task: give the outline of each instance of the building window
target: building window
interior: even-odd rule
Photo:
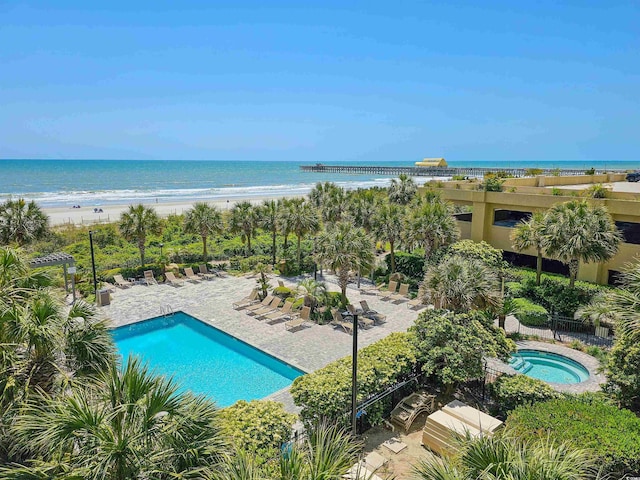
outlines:
[[[464,222],[472,222],[472,213],[470,212],[468,213],[460,213],[452,215],[456,218],[456,220]]]
[[[536,268],[537,257],[525,254],[507,251],[503,251],[503,259],[512,265],[519,267],[527,267],[535,270]],[[552,273],[564,275],[569,275],[569,269],[567,265],[559,261],[547,258],[543,258],[542,265],[542,271],[548,273]]]
[[[608,270],[608,285],[619,286],[622,284],[622,280],[623,276],[621,272],[613,270]]]
[[[618,230],[622,233],[623,237],[623,242],[631,244],[640,244],[640,223],[616,221],[615,224]]]
[[[496,209],[494,212],[494,218],[493,225],[498,226],[514,228],[518,223],[526,221],[532,216],[532,212],[526,212],[500,209]]]

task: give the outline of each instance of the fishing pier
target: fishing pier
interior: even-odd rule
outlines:
[[[585,174],[585,169],[542,169],[465,167],[431,167],[409,166],[378,166],[374,165],[364,166],[332,165],[317,164],[313,165],[303,165],[299,167],[303,172],[324,173],[355,174],[363,174],[387,176],[398,176],[402,174],[410,176],[435,177],[451,177],[455,176],[476,177],[480,178],[489,173],[496,173],[501,172],[514,177],[530,176],[532,171],[536,170],[540,175],[551,175],[572,176]],[[594,174],[623,172],[622,170],[602,169],[595,169]]]

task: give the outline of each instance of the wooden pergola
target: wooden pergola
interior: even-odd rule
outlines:
[[[75,273],[75,260],[72,255],[60,252],[56,252],[48,255],[30,260],[29,265],[32,268],[36,268],[63,265],[65,287],[65,291],[69,293],[68,274],[71,273],[71,284],[74,303],[76,298],[75,285],[75,281],[74,277]]]

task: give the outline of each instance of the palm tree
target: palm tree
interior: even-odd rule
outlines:
[[[430,199],[418,203],[406,220],[405,225],[405,235],[408,242],[424,248],[426,265],[430,259],[431,254],[441,247],[451,244],[458,240],[460,233],[455,220],[451,213],[450,205],[438,195],[433,195]]]
[[[392,179],[388,191],[390,201],[402,205],[408,205],[415,196],[417,192],[417,187],[412,177],[405,174],[400,174],[398,179]]]
[[[318,214],[316,208],[308,202],[304,202],[289,211],[289,222],[291,230],[297,237],[297,260],[298,268],[301,268],[301,240],[304,235],[318,231],[320,224]]]
[[[372,241],[362,228],[356,228],[352,225],[341,221],[332,228],[327,230],[318,237],[317,248],[317,254],[318,262],[327,265],[332,269],[337,272],[343,300],[346,304],[346,290],[348,283],[350,270],[358,272],[369,267],[374,259],[374,246]]]
[[[286,251],[288,247],[288,237],[291,232],[291,224],[290,215],[295,205],[298,205],[304,200],[300,199],[288,199],[285,198],[278,200],[277,227],[280,231],[283,237],[283,250]]]
[[[462,312],[474,309],[496,309],[501,301],[498,278],[494,272],[481,262],[472,258],[467,258],[456,255],[446,257],[438,264],[429,269],[425,276],[422,286],[427,298],[433,302],[436,308],[443,308],[452,310],[456,312]]]
[[[580,480],[597,479],[597,474],[589,450],[580,449],[564,443],[556,444],[550,440],[524,440],[507,434],[500,436],[480,436],[474,439],[468,438],[459,440],[460,450],[453,458],[449,457],[442,459],[433,456],[413,467],[416,478],[424,480],[526,480],[535,479]]]
[[[396,271],[395,248],[396,243],[401,240],[404,230],[404,208],[399,205],[391,203],[386,203],[379,206],[373,218],[373,231],[376,238],[384,243],[388,242],[390,246],[390,254],[391,270],[393,274]]]
[[[232,233],[239,233],[244,244],[246,242],[246,256],[251,255],[251,239],[255,236],[255,232],[258,225],[258,210],[248,201],[242,201],[234,205],[231,211],[230,220],[230,225]]]
[[[544,215],[540,212],[535,212],[528,221],[520,223],[516,226],[511,235],[511,240],[514,248],[519,252],[531,248],[535,248],[537,253],[536,270],[536,285],[540,285],[540,280],[542,268],[543,236]]]
[[[310,307],[313,311],[318,304],[325,300],[327,291],[326,286],[323,282],[319,282],[313,279],[304,279],[299,282],[297,288],[299,294],[303,296],[304,300],[304,305]]]
[[[202,478],[220,466],[227,448],[217,423],[215,406],[203,397],[196,397],[189,393],[179,393],[177,385],[171,380],[161,376],[155,376],[135,358],[129,358],[124,367],[119,368],[114,364],[94,382],[79,386],[59,398],[45,397],[27,404],[22,415],[15,419],[13,430],[14,438],[42,460],[41,466],[58,467],[64,466],[77,476],[83,478],[107,478],[118,480],[137,478]],[[3,473],[8,478],[20,478],[14,473],[25,467],[9,467]]]
[[[259,225],[264,229],[270,232],[272,236],[272,264],[276,265],[276,241],[278,229],[278,222],[279,210],[282,204],[273,200],[265,200],[259,209]]]
[[[319,209],[323,221],[327,223],[334,223],[341,220],[343,214],[347,206],[347,196],[343,188],[339,187],[333,183],[329,182],[316,184],[309,194],[309,199],[311,203]]]
[[[28,203],[22,198],[15,200],[8,200],[0,205],[0,243],[7,244],[14,242],[20,246],[42,238],[47,234],[48,228],[48,217],[33,200]]]
[[[204,202],[196,202],[192,208],[185,212],[184,219],[184,231],[188,233],[197,234],[201,237],[203,245],[203,261],[207,262],[207,238],[216,233],[220,233],[224,230],[224,225],[221,212],[215,206],[211,206]]]
[[[542,229],[543,233],[543,247],[547,254],[567,264],[570,272],[570,287],[573,287],[577,276],[580,261],[587,263],[592,262],[605,262],[615,255],[622,237],[618,231],[613,220],[605,208],[599,205],[592,206],[585,200],[577,200],[555,205],[546,212]]]
[[[161,230],[161,222],[155,210],[151,207],[146,207],[141,204],[135,205],[130,205],[128,211],[121,214],[119,228],[124,238],[128,241],[136,243],[140,253],[141,265],[145,267],[145,245],[147,235],[159,235]]]
[[[373,191],[368,190],[358,190],[350,192],[346,206],[347,210],[355,225],[362,227],[368,234],[373,230],[374,217],[377,212],[379,207],[377,199]]]

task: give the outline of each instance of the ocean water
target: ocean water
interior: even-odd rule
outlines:
[[[187,389],[195,393],[207,395],[221,407],[229,406],[239,400],[250,400],[262,398],[290,385],[295,378],[305,373],[245,343],[182,312],[177,312],[173,316],[157,318],[114,329],[112,335],[120,354],[125,360],[131,355],[140,357],[158,374],[174,378],[183,390]]]
[[[389,185],[390,178],[376,175],[320,174],[301,171],[299,167],[313,162],[190,161],[186,160],[159,161],[94,160],[0,160],[0,202],[13,196],[37,201],[43,207],[69,206],[76,203],[85,206],[115,204],[209,200],[227,200],[255,196],[304,195],[318,182],[332,181],[348,189]],[[505,168],[580,168],[631,169],[640,168],[640,162],[601,161],[597,162],[563,161],[450,161],[450,166],[461,167],[471,166]],[[376,165],[396,165],[412,166],[414,161],[375,162]],[[342,162],[349,165],[369,165],[373,162]],[[328,161],[324,164],[341,164]]]

